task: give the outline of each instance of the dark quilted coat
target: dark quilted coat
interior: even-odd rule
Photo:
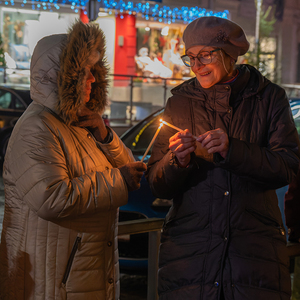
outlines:
[[[265,78],[253,67],[246,65],[239,66],[240,75],[233,84],[219,84],[204,90],[195,78],[185,82],[172,90],[173,96],[168,100],[164,115],[166,121],[180,128],[187,129],[197,136],[215,128],[221,128],[227,132],[230,140],[230,148],[225,160],[219,154],[211,155],[205,152],[199,143],[188,168],[180,168],[168,148],[168,138],[175,134],[175,130],[164,126],[156,140],[148,166],[147,177],[153,192],[157,197],[173,199],[173,204],[166,218],[161,238],[158,285],[160,300],[218,300],[222,289],[226,300],[290,300],[290,278],[288,266],[289,262],[286,250],[286,238],[275,189],[288,184],[295,176],[299,161],[299,142],[285,91]]]

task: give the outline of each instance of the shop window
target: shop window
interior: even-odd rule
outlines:
[[[150,24],[145,28],[137,27],[137,46],[135,59],[136,63],[136,69],[137,75],[153,78],[161,77],[162,78],[169,78],[180,79],[190,76],[190,69],[184,65],[180,57],[184,52],[184,45],[182,41],[182,33],[181,28],[174,26],[166,26],[164,25],[160,28],[155,28]],[[176,84],[178,84],[177,80]]]
[[[38,20],[39,15],[35,13],[21,13],[18,11],[11,10],[11,11],[2,9],[3,23],[3,45],[4,51],[11,55],[10,51],[15,49],[10,49],[12,45],[18,45],[27,44],[26,37],[26,22],[29,20]]]

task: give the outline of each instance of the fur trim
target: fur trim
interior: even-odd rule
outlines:
[[[62,119],[69,125],[74,122],[78,121],[77,113],[79,109],[84,103],[83,96],[86,80],[86,75],[85,68],[87,65],[89,56],[93,50],[97,50],[100,54],[100,58],[92,70],[91,70],[96,80],[92,85],[91,97],[90,101],[86,104],[88,108],[96,112],[103,113],[107,102],[108,69],[105,54],[105,37],[102,31],[97,24],[93,23],[85,24],[78,20],[71,28],[68,35],[68,41],[62,52],[60,59],[60,70],[58,74],[58,89],[59,99],[57,108]]]

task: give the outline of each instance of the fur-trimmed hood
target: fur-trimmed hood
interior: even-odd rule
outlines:
[[[91,69],[96,81],[92,84],[91,99],[87,104],[88,108],[97,112],[102,113],[107,103],[107,79],[108,69],[105,57],[105,38],[102,31],[96,23],[87,24],[77,21],[70,29],[68,34],[62,34],[47,36],[40,40],[36,46],[31,61],[31,96],[33,100],[46,106],[56,113],[68,124],[78,121],[77,113],[80,107],[84,104],[83,99],[83,94],[85,86],[86,75],[85,68],[88,63],[88,59],[91,53],[95,50],[100,53],[100,58],[92,70]]]

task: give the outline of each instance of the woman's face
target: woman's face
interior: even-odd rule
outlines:
[[[218,83],[227,81],[231,78],[232,74],[232,69],[231,58],[223,52],[221,54],[221,50],[212,53],[212,61],[210,64],[204,65],[197,59],[195,59],[195,63],[193,67],[190,67],[195,74],[197,79],[203,88],[209,88]],[[215,50],[215,48],[200,45],[192,47],[187,51],[187,55],[191,55],[192,57],[196,57],[200,52]],[[223,64],[222,59],[224,59],[224,63],[226,67],[227,71],[225,69]],[[227,70],[229,73],[228,75]]]
[[[90,55],[87,66],[85,67],[86,75],[86,80],[85,89],[83,95],[84,99],[84,103],[85,103],[89,102],[90,98],[90,94],[92,89],[92,83],[96,82],[95,81],[95,78],[91,71],[95,64],[99,61],[100,57],[100,53],[97,51],[95,51]]]

